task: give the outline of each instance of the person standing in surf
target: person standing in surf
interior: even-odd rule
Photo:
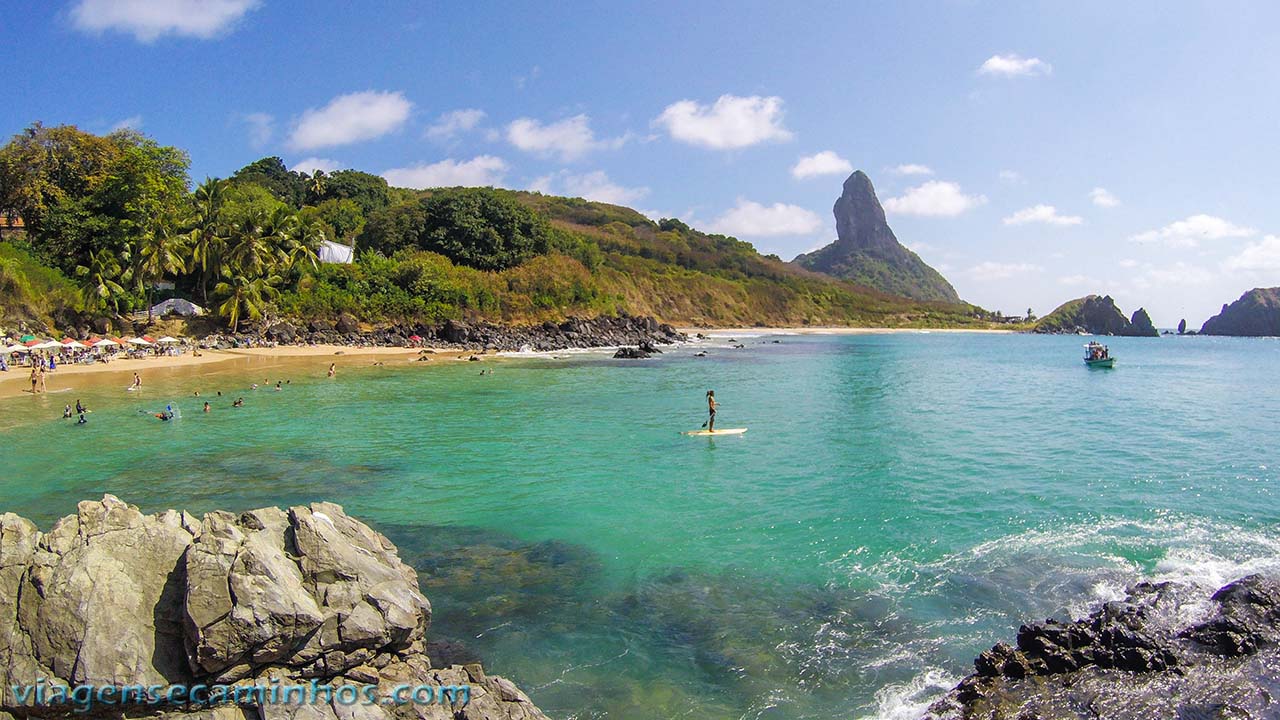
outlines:
[[[714,426],[718,405],[714,395],[714,390],[708,390],[706,396],[708,404],[709,418],[707,427],[709,431],[714,432],[715,428]]]

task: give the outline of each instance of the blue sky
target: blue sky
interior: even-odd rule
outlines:
[[[0,18],[7,44],[0,63],[9,93],[0,108],[0,129],[11,135],[35,120],[103,132],[124,123],[191,152],[193,177],[222,176],[264,155],[281,155],[290,166],[355,167],[406,185],[489,183],[613,201],[740,237],[787,259],[834,238],[830,208],[850,167],[870,174],[899,239],[948,276],[964,298],[992,309],[1045,311],[1085,292],[1110,292],[1127,312],[1145,304],[1161,327],[1185,317],[1194,326],[1251,287],[1280,285],[1280,207],[1275,179],[1280,160],[1280,51],[1274,41],[1280,10],[1276,3],[946,2],[822,3],[335,3],[282,0],[81,0],[66,3],[8,2]]]

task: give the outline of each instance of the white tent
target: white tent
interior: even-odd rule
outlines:
[[[15,344],[5,347],[0,347],[0,354],[7,354],[28,353],[29,349],[25,345],[19,344]]]
[[[117,342],[108,338],[103,338],[93,343],[92,346],[96,348],[99,347],[109,347],[118,346],[121,344]]]
[[[170,314],[175,314],[183,316],[199,316],[204,314],[205,310],[199,306],[187,300],[179,298],[171,298],[152,306],[151,313],[156,316],[162,316]]]
[[[31,349],[38,350],[59,349],[63,347],[61,342],[52,339],[32,346]]]
[[[173,337],[169,336],[164,336],[157,340],[158,343],[169,344],[175,344],[180,342],[179,340]]]
[[[354,247],[326,240],[325,240],[320,243],[318,256],[321,263],[350,264],[353,262]]]
[[[90,347],[76,340],[70,340],[72,341],[62,343],[62,347],[68,349],[86,349]]]
[[[140,346],[146,346],[148,347],[153,346],[153,343],[149,342],[145,339],[138,337],[127,339],[127,342],[130,344]]]

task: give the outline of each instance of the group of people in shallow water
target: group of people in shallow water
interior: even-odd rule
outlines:
[[[81,400],[77,398],[75,405],[74,414],[78,415],[77,425],[87,424],[86,414],[90,411],[83,404]],[[73,415],[72,405],[68,404],[64,407],[63,419],[70,419]]]
[[[64,407],[62,419],[69,419],[78,415],[77,425],[82,425],[87,423],[86,415],[91,411],[77,398],[74,408],[69,404]],[[139,410],[139,414],[147,414],[165,422],[182,417],[172,404],[167,404],[164,410],[158,411]],[[142,387],[142,381],[139,375],[135,371],[133,379],[127,390],[136,390]],[[279,379],[273,386],[274,391],[283,391],[284,387],[291,384],[291,380]],[[239,396],[230,404],[234,409],[245,406],[245,400],[243,396]],[[208,413],[212,412],[213,407],[210,401],[204,399],[201,412]],[[249,389],[258,390],[260,385],[254,382]],[[197,398],[201,398],[201,393],[197,390],[192,395]],[[222,398],[224,394],[220,390],[216,392],[216,397]],[[270,385],[270,381],[264,378],[262,386]],[[331,365],[330,372],[330,378],[335,370]]]

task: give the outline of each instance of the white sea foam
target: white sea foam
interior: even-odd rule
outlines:
[[[873,715],[863,716],[862,720],[916,720],[924,715],[927,709],[943,695],[958,683],[961,679],[938,668],[929,667],[924,669],[908,682],[887,685],[875,693],[876,709]]]

